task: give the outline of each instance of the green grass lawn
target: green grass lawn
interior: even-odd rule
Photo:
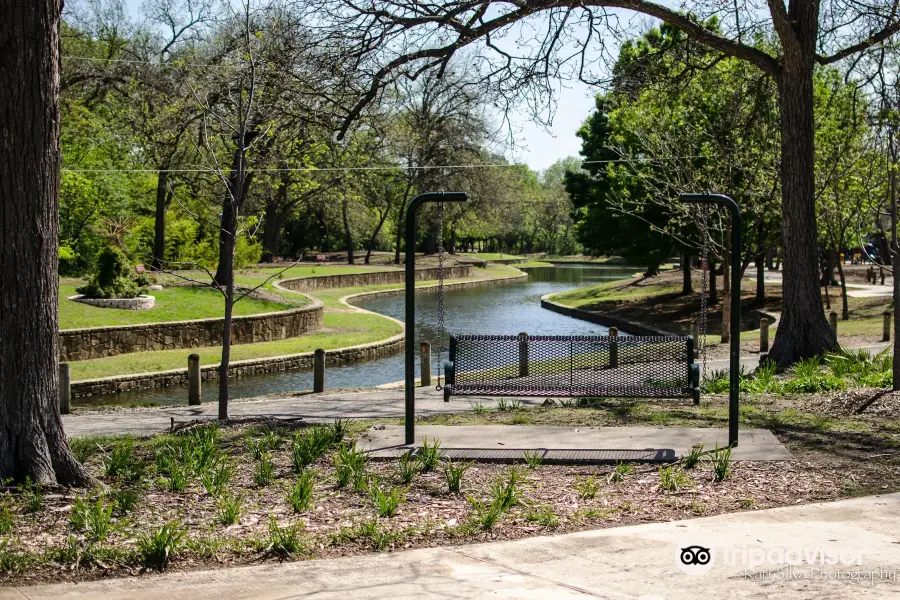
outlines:
[[[60,283],[59,306],[60,329],[67,329],[138,324],[201,319],[206,318],[219,318],[223,316],[224,302],[220,292],[207,288],[183,287],[168,287],[151,293],[156,299],[156,306],[149,310],[125,310],[96,307],[69,300],[68,297],[77,294],[75,290],[80,284]],[[244,298],[235,305],[235,315],[246,315],[277,311],[304,304],[304,297],[297,295],[292,295],[291,299],[285,298],[284,302],[263,301],[251,298]]]
[[[381,340],[400,333],[402,329],[397,323],[379,316],[362,313],[325,313],[325,329],[286,340],[232,346],[232,361],[287,355],[313,351],[319,348],[327,350],[357,345]],[[127,374],[153,372],[186,368],[188,354],[195,353],[200,355],[201,365],[218,365],[221,354],[221,347],[211,347],[135,353],[100,359],[69,362],[73,381]]]
[[[473,254],[465,254],[462,256],[473,256],[479,259],[484,260],[490,261],[495,260],[511,260],[513,259],[526,258],[520,255],[508,253],[475,253]]]
[[[631,301],[646,298],[657,295],[676,293],[680,291],[681,287],[677,285],[650,285],[637,287],[623,286],[621,279],[591,286],[584,287],[551,296],[552,301],[571,307],[579,307],[599,302],[620,301],[626,300]]]

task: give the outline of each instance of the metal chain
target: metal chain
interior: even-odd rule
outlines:
[[[707,381],[707,324],[709,277],[709,271],[708,250],[709,244],[708,217],[708,207],[704,205],[700,205],[700,217],[702,242],[700,267],[701,273],[701,291],[700,298],[701,302],[699,332],[699,338],[697,342],[702,364],[702,380]]]
[[[441,370],[443,363],[443,355],[446,350],[445,342],[446,340],[446,334],[444,308],[444,254],[443,239],[444,217],[444,205],[442,201],[438,205],[439,226],[437,243],[438,247],[438,257],[439,261],[438,270],[438,345],[439,349],[438,354],[438,369],[436,391],[442,391],[441,378]]]

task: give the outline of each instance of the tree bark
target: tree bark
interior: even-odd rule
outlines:
[[[682,295],[690,295],[693,291],[691,275],[691,267],[690,263],[691,255],[688,253],[683,253],[682,258],[683,284]]]
[[[168,205],[168,178],[169,172],[166,170],[161,170],[158,175],[156,194],[155,219],[154,228],[154,248],[151,269],[157,271],[162,270],[165,264],[166,223],[165,222]]]
[[[849,320],[849,311],[847,294],[846,281],[842,263],[839,253],[835,253],[837,257],[835,262],[838,271],[842,297],[842,320],[846,321]]]
[[[814,175],[813,72],[817,15],[804,13],[803,3],[791,3],[792,12],[797,11],[794,27],[798,40],[795,48],[790,45],[785,48],[782,70],[778,79],[779,100],[781,115],[782,150],[781,170],[783,229],[786,234],[783,246],[783,309],[776,336],[768,358],[781,369],[803,358],[834,350],[838,347],[836,336],[825,317],[817,275],[817,230],[815,210]],[[817,12],[810,6],[808,13]]]
[[[34,0],[30,2],[7,2],[0,4],[0,136],[0,264],[4,280],[0,288],[0,478],[22,481],[27,477],[40,484],[88,485],[93,479],[69,450],[59,413],[58,348],[58,222],[60,171],[59,126],[59,35],[61,2],[57,0]]]
[[[347,260],[347,264],[352,265],[356,262],[355,261],[352,232],[349,220],[349,199],[345,194],[341,203],[342,209],[342,218],[344,233],[344,237],[346,248]]]

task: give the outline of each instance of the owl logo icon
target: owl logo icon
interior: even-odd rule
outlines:
[[[695,544],[683,545],[676,546],[676,565],[684,572],[691,575],[702,575],[707,573],[713,568],[713,552],[711,547]]]

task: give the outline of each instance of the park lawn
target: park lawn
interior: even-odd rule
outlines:
[[[677,293],[681,290],[681,286],[670,282],[660,284],[653,278],[631,278],[601,283],[596,285],[579,288],[550,296],[552,301],[575,308],[584,307],[603,302],[633,301],[642,300],[655,296]]]
[[[358,312],[354,313],[325,313],[325,329],[286,340],[248,344],[232,345],[231,356],[232,361],[288,355],[314,351],[319,348],[327,350],[358,345],[382,340],[402,332],[402,327],[392,320],[376,315]],[[221,355],[221,346],[134,353],[99,359],[70,362],[72,380],[76,381],[128,374],[147,373],[186,368],[187,356],[192,353],[199,353],[202,366],[218,365]]]
[[[520,255],[509,253],[494,253],[487,252],[483,253],[464,254],[464,256],[476,257],[481,260],[491,261],[498,260],[512,260],[522,258],[526,258]]]
[[[69,300],[69,297],[77,294],[75,288],[82,284],[61,283],[59,295],[59,329],[66,329],[130,325],[211,318],[223,318],[224,302],[220,292],[209,288],[193,287],[168,287],[151,293],[156,299],[156,306],[149,310],[127,310],[100,308]],[[271,301],[247,297],[236,303],[233,313],[237,316],[279,311],[304,304],[303,296],[295,295],[289,301],[286,297],[283,302]]]

